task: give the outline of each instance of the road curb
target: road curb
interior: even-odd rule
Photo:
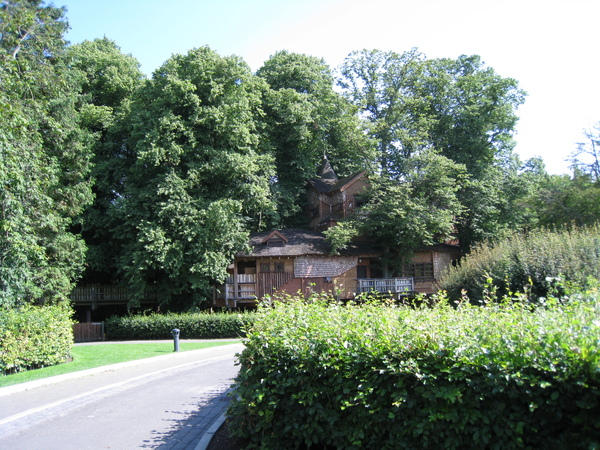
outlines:
[[[206,450],[212,439],[219,428],[225,422],[226,418],[226,414],[224,412],[212,425],[204,434],[201,439],[196,446],[194,450]]]

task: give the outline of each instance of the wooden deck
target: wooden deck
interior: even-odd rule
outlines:
[[[249,274],[238,274],[236,279],[233,275],[227,278],[226,283],[226,300],[230,300],[246,302],[250,302],[273,294],[293,279],[293,272],[273,272],[269,273]],[[344,292],[349,292],[350,298],[356,294],[369,293],[373,292],[382,294],[403,295],[408,295],[414,291],[414,279],[410,277],[399,278],[345,279],[348,286],[344,286]],[[337,288],[332,284],[329,289]],[[315,282],[314,278],[308,280]]]

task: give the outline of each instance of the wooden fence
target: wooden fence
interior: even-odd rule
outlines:
[[[87,323],[77,323],[73,324],[73,328],[74,340],[76,343],[85,342],[89,342],[100,341],[104,339],[104,323],[93,323],[89,322]]]

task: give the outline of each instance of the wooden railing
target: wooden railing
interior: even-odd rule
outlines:
[[[78,286],[71,293],[70,297],[73,302],[77,304],[90,304],[94,305],[99,304],[126,304],[131,297],[130,291],[125,287],[113,285],[99,285],[96,284],[92,285]],[[146,292],[144,296],[144,301],[156,301],[157,297],[156,292]]]
[[[235,282],[233,274],[226,279],[226,298],[231,299],[255,299],[257,294],[256,289],[256,274],[237,274],[237,284]],[[235,290],[236,284],[237,286],[237,293]]]
[[[358,279],[358,291],[362,293],[372,292],[398,294],[414,292],[414,285],[413,278],[376,278],[372,279]]]

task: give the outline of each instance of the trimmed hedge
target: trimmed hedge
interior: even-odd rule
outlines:
[[[463,291],[473,300],[483,300],[488,289],[493,288],[500,297],[517,292],[525,293],[534,299],[555,294],[556,284],[548,279],[561,278],[563,286],[557,286],[562,291],[565,285],[572,289],[587,289],[590,280],[600,280],[600,225],[590,227],[559,231],[539,230],[524,234],[516,233],[503,241],[493,244],[484,244],[462,259],[459,266],[449,268],[439,281],[439,288],[448,292],[449,296],[454,299],[460,299]]]
[[[249,440],[252,448],[274,449],[321,445],[339,449],[540,448],[598,448],[600,441],[600,300],[573,300],[569,304],[544,307],[532,311],[524,304],[493,304],[478,308],[466,302],[453,308],[443,301],[431,308],[332,305],[291,303],[263,311],[247,335],[234,395],[228,410],[229,428],[237,436]]]
[[[137,340],[168,339],[172,338],[171,329],[180,329],[180,339],[204,339],[237,338],[245,336],[245,329],[253,322],[254,314],[246,311],[246,313],[193,313],[179,314],[171,313],[165,314],[135,315],[123,317],[110,317],[105,324],[106,335],[109,340]]]
[[[66,362],[70,357],[71,350],[74,342],[72,328],[73,321],[71,319],[72,311],[65,303],[56,305],[40,306],[28,305],[12,309],[0,309],[0,373],[7,374],[44,367]]]

